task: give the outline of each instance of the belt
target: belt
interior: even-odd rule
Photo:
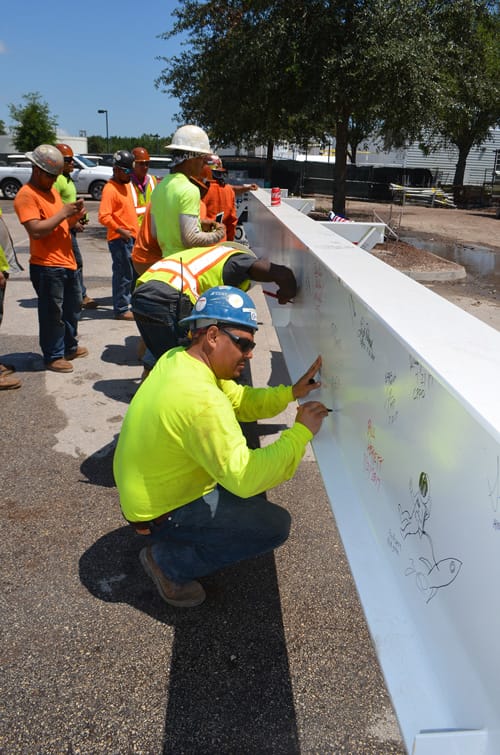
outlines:
[[[146,521],[129,521],[129,523],[134,529],[137,534],[142,535],[152,535],[151,524],[159,525],[166,520],[170,516],[171,512],[167,512],[154,519]]]

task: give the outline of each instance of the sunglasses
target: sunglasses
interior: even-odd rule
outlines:
[[[74,158],[72,157],[64,157],[64,162],[67,163],[72,163],[74,162]]]
[[[256,344],[254,340],[236,335],[222,327],[218,326],[220,331],[227,335],[230,339],[239,349],[243,354],[248,354],[255,348]]]
[[[115,166],[117,167],[123,172],[127,175],[130,175],[132,171],[132,169],[130,168],[126,168],[119,166]]]

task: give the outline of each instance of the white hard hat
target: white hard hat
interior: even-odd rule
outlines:
[[[63,155],[59,149],[52,145],[45,144],[41,144],[32,151],[25,153],[26,158],[46,173],[57,176],[61,173],[64,165],[64,160]]]
[[[167,150],[175,150],[186,153],[203,154],[210,154],[212,151],[210,147],[208,136],[204,130],[197,126],[193,125],[184,125],[176,130],[173,136],[172,141],[169,145],[165,145]]]

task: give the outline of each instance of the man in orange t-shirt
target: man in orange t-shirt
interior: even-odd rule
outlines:
[[[112,294],[114,317],[118,320],[133,320],[134,316],[130,310],[130,301],[136,278],[131,257],[134,244],[139,228],[136,210],[130,186],[131,175],[134,164],[134,157],[129,150],[118,150],[113,156],[113,176],[104,186],[100,203],[98,215],[98,221],[107,228],[107,240],[112,259]]]
[[[222,212],[222,222],[226,229],[226,235],[223,240],[234,240],[237,222],[235,193],[232,187],[226,183],[224,174],[227,172],[222,163],[221,159],[215,155],[210,155],[206,160],[202,173],[202,178],[208,185],[208,190],[204,198],[204,200],[207,212],[206,217],[207,220],[215,221],[218,215]]]
[[[31,180],[20,189],[14,201],[16,214],[28,233],[30,241],[30,278],[38,297],[39,339],[46,368],[55,372],[73,372],[72,359],[88,356],[88,349],[78,346],[77,330],[82,304],[82,293],[76,263],[71,244],[70,227],[77,223],[86,213],[82,199],[64,205],[58,192],[52,187],[63,166],[63,156],[55,146],[43,144],[25,155],[33,164]]]

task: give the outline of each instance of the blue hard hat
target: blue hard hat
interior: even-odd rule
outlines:
[[[183,325],[189,323],[199,321],[197,327],[205,327],[219,322],[241,327],[255,331],[258,329],[256,308],[251,298],[245,292],[238,288],[230,286],[216,286],[203,293],[197,301],[190,315],[182,319],[179,324]]]

